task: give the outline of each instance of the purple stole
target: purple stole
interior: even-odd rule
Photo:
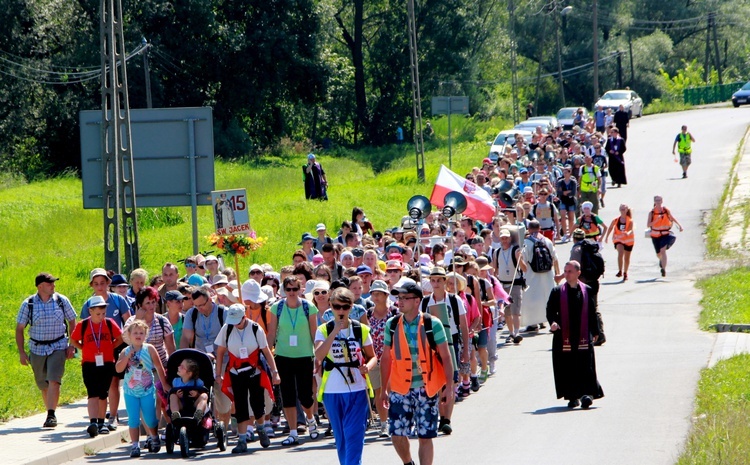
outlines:
[[[570,339],[570,324],[568,302],[568,284],[564,283],[560,288],[561,294],[561,325],[563,341],[563,351],[568,352],[572,350]],[[583,297],[583,301],[580,326],[580,338],[578,350],[588,350],[589,339],[588,316],[588,296],[584,285],[579,281],[579,285],[581,289]]]

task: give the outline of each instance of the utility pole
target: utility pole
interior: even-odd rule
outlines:
[[[713,28],[714,55],[715,68],[717,69],[718,79],[718,83],[722,85],[723,81],[722,77],[721,60],[719,49],[717,35],[717,24],[716,18],[714,13],[710,13],[709,15]]]
[[[143,53],[142,51],[143,57],[145,80],[146,98],[147,104],[147,108],[153,108],[152,104],[151,85],[150,78],[149,57],[149,53],[151,46],[144,37],[142,39],[142,43],[145,47]]]
[[[594,97],[593,102],[597,101],[599,97],[599,62],[598,39],[598,17],[597,0],[593,0],[593,6],[592,10],[593,18],[593,39],[592,43],[593,47],[593,89]]]
[[[704,80],[707,86],[709,84],[710,66],[710,41],[711,21],[711,17],[710,13],[707,20],[706,37],[705,55],[704,64]]]
[[[558,80],[559,84],[560,102],[560,108],[565,107],[565,101],[564,82],[562,72],[562,53],[560,36],[561,32],[561,27],[557,27],[557,19],[555,19],[556,26],[555,31],[556,38],[557,56]]]
[[[543,63],[544,51],[544,44],[546,36],[546,27],[548,14],[545,14],[543,20],[542,33],[540,38],[539,49],[539,59],[537,76],[536,81],[536,86],[534,107],[535,115],[538,110],[538,104],[540,85],[541,72]]]
[[[414,0],[407,0],[410,61],[412,84],[413,116],[413,130],[416,158],[417,176],[418,182],[425,183],[424,151],[423,142],[421,96],[419,83],[418,60]]]
[[[122,0],[101,0],[101,14],[100,33],[102,115],[101,129],[103,173],[103,202],[105,261],[106,269],[122,273],[120,249],[120,226],[125,248],[126,269],[130,271],[140,267],[132,145],[123,26]]]
[[[520,110],[519,106],[517,64],[517,43],[515,35],[515,5],[514,0],[509,0],[509,27],[510,49],[511,72],[512,94],[512,113],[514,125],[520,122],[519,114]]]
[[[622,57],[623,53],[622,51],[618,51],[617,58],[617,87],[621,89],[623,87],[622,70]]]
[[[630,85],[633,86],[635,81],[634,65],[633,58],[632,38],[630,34],[628,34],[629,51],[630,65]]]

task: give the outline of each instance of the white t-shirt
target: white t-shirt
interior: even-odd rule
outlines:
[[[451,303],[451,300],[446,292],[445,300],[436,301],[434,295],[430,295],[428,299],[427,309],[427,313],[429,313],[429,307],[438,303],[445,303],[447,308],[448,317],[450,325],[450,329],[451,335],[459,334],[459,329],[456,324],[453,317],[453,311]],[[456,300],[458,305],[458,313],[459,317],[466,314],[466,309],[463,303],[462,299],[456,296]]]
[[[354,368],[342,367],[339,369],[334,368],[329,375],[324,389],[324,393],[333,394],[354,392],[368,389],[364,376],[360,373],[359,368]],[[354,340],[351,323],[350,322],[349,328],[338,333],[329,351],[328,356],[332,358],[335,363],[346,363],[350,361],[349,354],[356,359],[358,349],[361,349],[358,342]],[[315,342],[324,342],[326,339],[320,327],[316,330]],[[372,340],[368,332],[368,336],[363,341],[363,346],[372,346]],[[349,352],[344,347],[344,343],[349,344]],[[366,360],[362,352],[362,364]],[[350,372],[352,378],[349,378]],[[350,382],[353,378],[354,382]]]
[[[258,349],[262,349],[268,347],[266,335],[262,327],[258,324],[257,332],[254,337],[252,327],[254,323],[248,322],[244,329],[240,329],[235,326],[230,335],[227,344],[226,334],[228,326],[225,324],[221,329],[214,342],[216,346],[226,347],[229,352],[236,357],[243,358],[243,348],[247,350],[246,356],[248,356]]]

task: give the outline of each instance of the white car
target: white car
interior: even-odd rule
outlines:
[[[643,116],[643,102],[636,92],[629,90],[609,90],[595,103],[594,108],[600,106],[605,110],[610,107],[613,112],[617,111],[622,104],[624,108],[628,113],[631,118]]]
[[[543,130],[545,133],[550,131],[560,125],[556,117],[557,116],[538,116],[536,117],[532,117],[526,120],[524,123],[533,121],[543,123],[542,126]]]
[[[581,107],[564,107],[559,110],[556,117],[560,126],[565,130],[571,130],[573,126],[575,116],[578,110],[582,108],[584,118],[587,119],[588,117],[588,109]]]
[[[507,139],[507,145],[514,145],[514,138],[516,134],[522,135],[526,143],[530,143],[532,136],[532,132],[527,130],[508,129],[510,130],[506,130],[500,131],[493,142],[487,142],[490,146],[489,157],[495,164],[498,158],[501,153],[504,153],[504,148]]]

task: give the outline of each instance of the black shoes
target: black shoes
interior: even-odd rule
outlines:
[[[53,415],[49,415],[46,419],[43,425],[44,428],[54,428],[56,427],[58,423],[56,417]]]
[[[513,340],[514,344],[520,344],[520,343],[523,339],[523,335],[522,337],[519,333],[519,335],[516,335]]]
[[[589,409],[589,407],[593,404],[593,400],[591,396],[586,395],[581,398],[581,408],[585,410],[585,409]]]
[[[568,407],[569,409],[573,409],[579,406],[580,405],[580,401],[577,399],[573,399],[568,402]]]

